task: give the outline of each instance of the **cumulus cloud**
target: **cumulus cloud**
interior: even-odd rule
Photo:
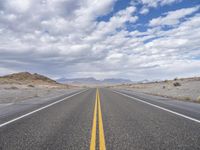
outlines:
[[[149,11],[150,10],[146,7],[144,7],[140,10],[140,14],[147,14]]]
[[[142,10],[134,5],[130,5],[123,9],[116,12],[112,13],[116,0],[104,0],[100,1],[94,0],[11,0],[2,0],[0,3],[0,74],[4,74],[19,71],[26,71],[37,72],[56,77],[66,76],[67,77],[84,77],[93,76],[98,78],[113,77],[122,77],[137,80],[147,78],[161,78],[174,76],[175,68],[178,74],[183,75],[181,72],[192,72],[199,73],[195,67],[199,69],[199,60],[195,57],[200,54],[199,48],[200,36],[200,16],[198,13],[194,14],[198,9],[198,7],[177,10],[169,12],[160,17],[152,19],[149,24],[150,28],[146,25],[148,27],[146,31],[140,31],[136,29],[129,29],[135,26],[140,18],[137,16],[138,12],[142,14],[146,14],[150,11],[150,7],[154,7],[171,4],[177,0],[165,0],[161,1],[141,0],[136,2],[143,4]],[[97,20],[98,17],[105,16],[111,13],[112,15],[106,20]],[[177,26],[166,30],[161,29],[163,25]],[[181,19],[193,13],[193,15],[184,20]]]
[[[184,18],[186,16],[191,14],[195,12],[199,9],[199,6],[191,8],[185,8],[173,11],[172,11],[165,13],[163,17],[159,17],[151,20],[149,24],[151,26],[169,25],[168,26],[170,25],[173,26],[171,25],[175,25],[179,23],[180,23],[180,19]]]
[[[140,4],[141,4],[146,7],[156,7],[165,5],[169,5],[169,4],[181,2],[183,0],[132,0],[132,4],[134,5],[139,3]]]
[[[31,6],[33,1],[31,0],[10,0],[5,2],[5,6],[7,10],[16,12],[21,13],[23,13],[29,10]]]

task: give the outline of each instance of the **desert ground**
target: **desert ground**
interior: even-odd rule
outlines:
[[[8,75],[0,77],[0,104],[9,103],[13,103],[21,101],[43,99],[47,99],[53,97],[59,96],[65,94],[67,89],[67,91],[79,88],[81,88],[76,85],[61,84],[49,78],[36,73],[32,74],[28,72],[22,72]],[[144,93],[160,96],[181,100],[196,102],[200,102],[200,77],[192,77],[190,78],[176,78],[173,80],[168,80],[156,82],[140,83],[135,83],[115,85],[109,87],[113,88],[131,90]],[[85,85],[81,87],[97,87],[95,85]]]
[[[68,85],[60,84],[53,80],[44,76],[37,74],[33,74],[26,72],[20,72],[22,73],[18,73],[0,77],[0,104],[11,103],[15,103],[20,101],[44,99],[49,99],[47,98],[59,96],[65,94],[67,89],[67,91],[75,89],[76,87]]]
[[[200,77],[193,77],[189,78],[179,78],[181,79],[176,78],[173,80],[168,80],[157,82],[144,83],[124,84],[123,84],[111,87],[113,88],[124,89],[131,90],[139,92],[166,97],[175,99],[182,100],[197,102],[200,102]]]

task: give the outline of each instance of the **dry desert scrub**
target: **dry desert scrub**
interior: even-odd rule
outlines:
[[[190,101],[192,99],[188,96],[184,97],[184,100]]]
[[[173,83],[174,86],[180,86],[182,85],[178,82]]]
[[[35,86],[30,84],[30,85],[27,86],[29,87],[35,87]]]
[[[200,104],[200,96],[197,97],[197,102],[199,102]]]

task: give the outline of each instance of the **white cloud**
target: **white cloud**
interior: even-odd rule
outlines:
[[[196,14],[187,18],[180,24],[180,19],[196,11],[197,7],[185,9],[169,12],[163,16],[156,18],[150,22],[151,28],[148,28],[144,33],[137,30],[127,30],[127,24],[135,26],[138,20],[137,11],[143,14],[147,13],[151,7],[168,4],[175,2],[175,0],[163,1],[141,1],[144,5],[141,11],[132,5],[114,14],[106,21],[96,21],[96,18],[111,12],[114,6],[115,0],[91,1],[93,0],[41,0],[28,1],[22,4],[22,1],[18,0],[14,4],[14,0],[9,2],[4,0],[0,2],[1,7],[0,14],[0,74],[4,74],[16,71],[29,71],[42,73],[57,77],[58,76],[76,77],[81,76],[94,76],[99,78],[110,77],[126,77],[134,80],[147,78],[162,78],[173,76],[176,72],[173,70],[178,69],[177,73],[181,75],[181,72],[198,73],[197,69],[193,68],[199,68],[198,61],[194,58],[200,54],[200,49],[199,45],[200,41],[200,15]],[[161,28],[162,25],[176,25],[176,28],[172,28],[166,31]],[[178,66],[184,65],[183,68]]]
[[[101,36],[99,37],[104,36],[110,34],[116,31],[116,29],[121,28],[123,28],[125,24],[125,23],[129,22],[130,23],[135,23],[133,22],[137,21],[138,17],[133,15],[133,14],[136,10],[136,8],[132,6],[128,7],[124,10],[118,12],[116,15],[112,16],[108,22],[105,22],[103,21],[99,23],[96,30],[93,34],[92,36],[98,36],[96,37]]]
[[[167,5],[178,2],[181,2],[183,0],[132,0],[133,5],[134,4],[137,3],[135,4],[140,3],[142,4],[146,7],[155,7],[160,6]]]
[[[165,16],[156,18],[151,20],[149,24],[151,26],[169,25],[175,25],[179,23],[180,23],[180,19],[181,19],[195,12],[199,9],[198,5],[197,7],[189,8],[185,8],[173,11],[172,11],[165,13]]]
[[[8,0],[10,1],[6,1],[6,9],[7,7],[10,11],[14,11],[20,13],[24,13],[29,10],[32,4],[33,0]]]
[[[140,10],[140,14],[147,14],[149,11],[149,9],[145,7],[144,7]]]

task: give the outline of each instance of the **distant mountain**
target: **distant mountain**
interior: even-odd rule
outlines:
[[[57,82],[64,83],[79,84],[97,84],[101,81],[94,79],[96,78],[90,77],[88,78],[73,78],[69,79],[63,78],[57,80]]]
[[[110,78],[102,80],[98,80],[92,77],[88,77],[90,78],[70,78],[72,79],[62,78],[61,78],[56,81],[62,83],[75,84],[117,84],[128,83],[132,83],[132,81],[127,79],[115,78]]]
[[[104,79],[102,82],[106,83],[115,84],[130,83],[132,83],[132,81],[128,79],[114,78],[107,78],[109,79]]]

